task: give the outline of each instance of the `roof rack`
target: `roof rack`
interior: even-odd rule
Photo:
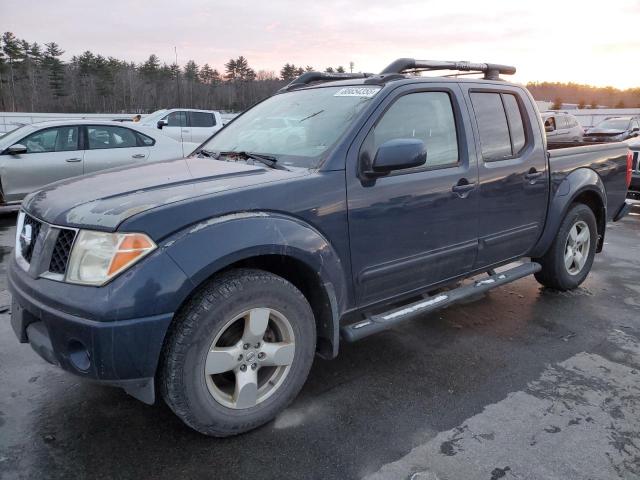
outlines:
[[[311,71],[312,72],[306,72],[301,75],[279,90],[277,92],[285,92],[304,87],[314,82],[322,82],[367,78],[373,74],[367,73],[335,73]]]
[[[466,72],[481,72],[485,74],[483,79],[490,80],[500,80],[499,74],[511,75],[516,72],[516,68],[512,66],[487,63],[474,63],[463,61],[418,60],[410,58],[401,58],[388,65],[381,73],[381,75],[394,74],[399,74],[410,71],[414,72],[442,70],[452,70]]]

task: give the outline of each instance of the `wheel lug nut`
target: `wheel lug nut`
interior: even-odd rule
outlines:
[[[255,348],[259,348],[260,346],[260,342],[259,342],[255,344],[254,347]]]
[[[251,344],[246,343],[243,345],[243,349],[245,350],[249,349],[250,345]]]
[[[260,352],[258,355],[258,358],[262,360],[263,359],[264,359],[266,355],[265,354],[264,352]]]
[[[254,362],[251,366],[252,370],[255,370],[257,368],[257,364],[255,363]]]
[[[238,358],[238,361],[241,361],[243,359],[243,355],[241,353]]]
[[[245,371],[247,370],[247,366],[244,364],[243,363],[240,367],[240,370],[244,372]]]

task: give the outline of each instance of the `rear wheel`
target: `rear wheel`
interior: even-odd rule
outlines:
[[[569,290],[577,288],[586,278],[591,269],[595,254],[597,239],[597,226],[595,217],[592,210],[584,204],[574,204],[569,210],[559,229],[556,238],[544,257],[533,259],[542,265],[542,270],[535,274],[536,279],[544,286],[560,290]]]
[[[256,427],[270,420],[293,400],[303,385],[312,363],[315,350],[315,325],[311,308],[302,294],[285,279],[264,271],[243,269],[226,273],[215,279],[193,298],[178,317],[167,341],[161,383],[165,400],[172,410],[187,424],[199,432],[214,436],[226,436],[241,433]]]

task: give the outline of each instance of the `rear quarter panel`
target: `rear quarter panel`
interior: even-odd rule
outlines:
[[[624,143],[615,144],[604,144],[555,149],[549,150],[550,160],[551,182],[549,211],[543,234],[531,253],[532,258],[542,256],[550,246],[557,233],[559,227],[569,208],[576,198],[585,192],[593,192],[602,200],[605,217],[605,221],[611,221],[625,201],[627,189],[626,184],[626,169],[627,147]]]

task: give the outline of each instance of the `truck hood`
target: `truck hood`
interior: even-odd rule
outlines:
[[[243,163],[219,161],[209,158],[185,158],[112,169],[81,177],[77,177],[54,183],[28,196],[23,203],[23,209],[32,215],[51,224],[78,227],[86,227],[103,230],[115,230],[122,221],[138,213],[167,204],[202,196],[219,194],[226,191],[290,178],[307,173],[307,169],[283,170],[270,169],[259,165],[248,165]]]

